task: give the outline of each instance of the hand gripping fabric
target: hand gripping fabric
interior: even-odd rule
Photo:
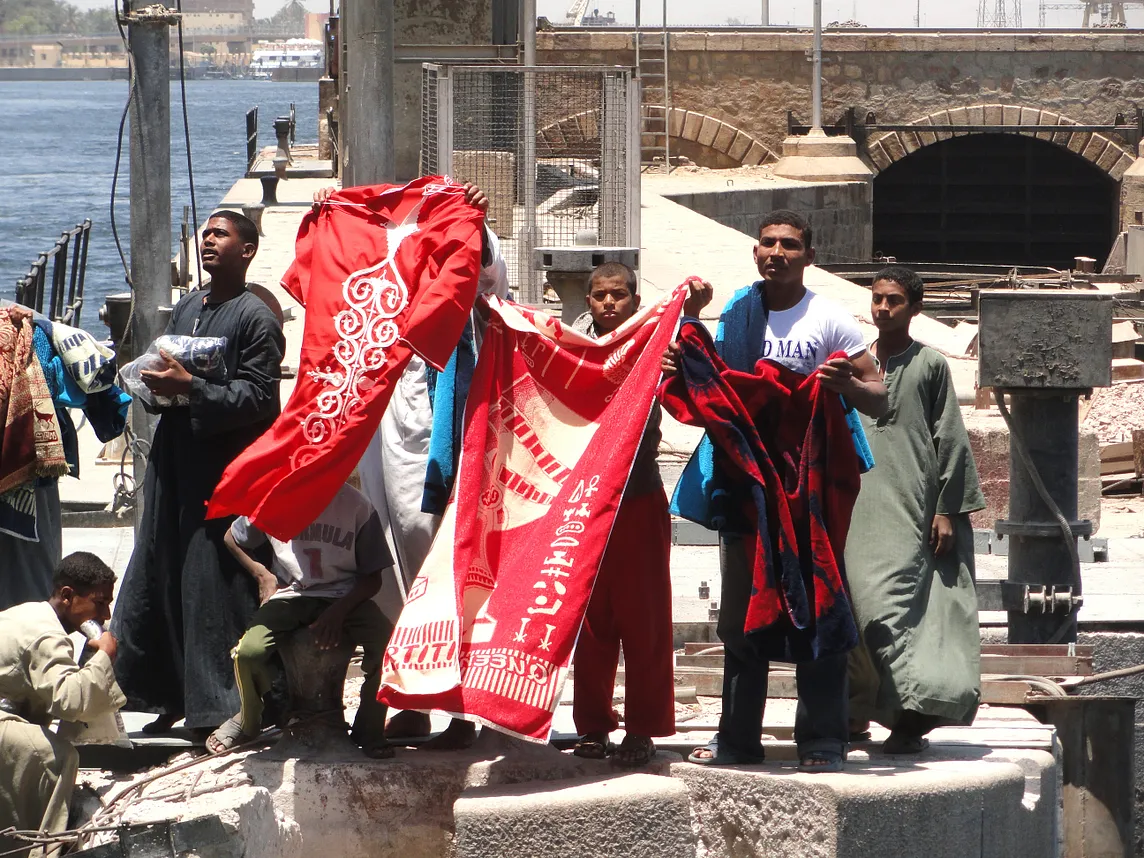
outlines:
[[[754,583],[743,631],[761,636],[760,643],[769,657],[805,661],[848,651],[857,643],[857,632],[851,611],[842,560],[852,509],[860,487],[859,463],[840,396],[821,386],[814,376],[803,376],[771,361],[760,360],[752,373],[730,370],[718,356],[708,332],[699,323],[686,322],[680,331],[681,371],[663,383],[660,393],[665,409],[680,422],[704,427],[715,448],[714,466],[725,475],[730,495],[743,507],[734,518],[746,524],[746,541],[754,559]]]
[[[209,504],[208,517],[243,514],[266,533],[284,540],[294,537],[323,510],[356,465],[380,421],[401,371],[415,352],[436,368],[442,368],[456,345],[475,299],[481,258],[481,212],[464,201],[464,187],[445,177],[425,177],[404,186],[376,186],[345,189],[303,219],[296,243],[296,259],[282,281],[287,291],[307,308],[297,384],[282,413],[269,430],[229,465]]]

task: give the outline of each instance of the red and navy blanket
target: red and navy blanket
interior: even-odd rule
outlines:
[[[771,657],[803,661],[846,652],[857,644],[857,631],[851,610],[842,557],[853,508],[860,488],[860,466],[840,395],[821,386],[814,376],[804,376],[769,360],[759,360],[753,373],[731,370],[718,355],[709,333],[701,324],[686,320],[680,332],[681,371],[664,382],[659,391],[664,407],[679,421],[705,428],[715,448],[715,464],[727,486],[737,520],[746,523],[747,547],[754,555],[754,582],[744,630],[762,643]]]

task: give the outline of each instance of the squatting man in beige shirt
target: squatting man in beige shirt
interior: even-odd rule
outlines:
[[[102,623],[109,621],[115,575],[105,563],[90,553],[80,552],[64,557],[54,574],[52,595],[47,602],[27,602],[0,612],[0,696],[5,702],[0,711],[0,832],[11,829],[57,833],[67,829],[69,805],[78,770],[78,755],[73,745],[48,728],[53,720],[65,722],[89,721],[119,709],[126,701],[114,679],[113,665],[118,647],[115,637],[106,632],[86,644],[96,651],[82,668],[75,660],[70,635],[89,619]],[[0,855],[33,844],[0,833]],[[26,853],[34,858],[58,855],[62,844],[33,847]]]

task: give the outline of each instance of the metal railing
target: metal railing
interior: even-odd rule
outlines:
[[[88,248],[92,221],[86,218],[81,224],[63,233],[51,249],[39,255],[25,276],[17,280],[16,302],[46,315],[53,321],[79,327],[82,305]],[[51,261],[50,286],[47,308],[45,310],[45,293],[48,288],[48,265]]]
[[[256,106],[246,112],[247,168],[248,171],[252,169],[259,153],[258,144],[258,107]]]

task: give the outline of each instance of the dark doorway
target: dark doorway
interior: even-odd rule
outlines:
[[[1102,170],[1063,147],[1031,137],[1002,134],[961,136],[924,147],[886,169],[874,181],[874,251],[904,261],[1071,267],[1075,256],[1094,256],[1102,265],[1114,239],[1118,184]]]

